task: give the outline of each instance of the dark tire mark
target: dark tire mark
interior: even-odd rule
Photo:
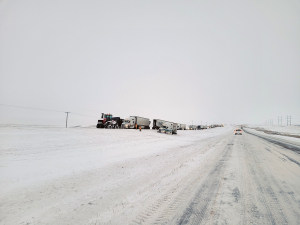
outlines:
[[[190,203],[183,213],[181,217],[177,220],[176,224],[201,224],[207,216],[209,208],[216,196],[219,187],[222,180],[222,175],[225,170],[226,164],[231,153],[232,140],[230,145],[224,149],[224,153],[221,158],[210,172],[207,178],[197,191],[195,195],[192,199]]]
[[[259,191],[257,193],[260,202],[263,206],[267,213],[265,214],[261,214],[261,216],[266,217],[267,221],[272,224],[288,224],[287,219],[282,209],[283,208],[275,192],[271,186],[273,180],[266,174],[262,165],[264,164],[260,160],[259,155],[256,153],[260,151],[254,152],[252,145],[248,147],[246,147],[246,155],[251,159],[252,163],[248,165],[250,172],[252,176],[252,180]]]
[[[259,136],[261,135],[254,134],[244,129],[244,132],[248,134],[250,134],[265,140],[274,144],[278,145],[287,149],[289,149],[298,153],[300,153],[300,146],[295,146],[297,145],[291,144],[283,141],[275,140],[270,138]]]
[[[282,153],[279,153],[284,156],[292,162],[298,165],[299,167],[300,165],[300,163],[297,161],[286,155]]]
[[[240,192],[237,186],[233,191],[232,194],[234,196],[235,200],[235,202],[238,202],[240,197]]]

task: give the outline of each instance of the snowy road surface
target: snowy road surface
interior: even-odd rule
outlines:
[[[0,147],[1,151],[0,164],[0,224],[300,224],[300,156],[296,149],[292,150],[249,133],[235,136],[232,127],[217,128],[199,131],[179,131],[177,136],[158,134],[152,130],[106,130],[91,128],[54,128],[1,126],[0,131]],[[296,147],[300,141],[292,138],[284,141],[291,141]]]

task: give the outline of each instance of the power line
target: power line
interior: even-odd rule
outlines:
[[[21,108],[25,109],[38,110],[46,111],[59,112],[65,112],[63,111],[55,110],[45,109],[30,107],[19,106],[13,105],[4,104],[0,104],[2,106],[8,107]]]
[[[100,117],[91,116],[77,113],[73,113],[72,111],[72,114],[78,115],[82,116],[95,118],[99,118]]]
[[[57,112],[61,113],[65,113],[65,111],[56,110],[46,109],[31,107],[18,106],[14,105],[4,104],[0,104],[0,106],[9,107],[19,108],[26,109],[37,110],[46,111]],[[98,117],[86,115],[77,113],[73,113],[72,111],[72,115],[73,114],[81,116],[96,118],[98,118]]]

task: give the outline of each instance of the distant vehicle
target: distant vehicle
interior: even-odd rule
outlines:
[[[124,120],[124,119],[119,118],[121,117],[112,117],[112,121],[115,121],[118,127],[119,128],[120,128]]]
[[[177,130],[186,130],[186,124],[180,124],[178,125],[177,126]]]
[[[157,132],[160,133],[173,134],[171,135],[176,134],[177,134],[177,123],[169,122],[165,122],[165,124],[164,122],[160,128],[159,128]]]
[[[186,124],[181,124],[177,123],[177,130],[186,130]]]
[[[170,122],[168,121],[167,121],[159,119],[153,119],[153,122],[152,129],[156,129],[157,131],[161,126],[162,128],[163,123]]]
[[[96,127],[99,128],[109,128],[116,129],[120,128],[123,120],[119,117],[113,117],[113,115],[111,114],[106,114],[102,113],[101,119],[99,119],[97,124]]]
[[[132,129],[141,127],[143,129],[150,129],[150,125],[151,121],[147,118],[140,117],[136,116],[131,116],[125,119],[124,120],[122,124],[122,128],[127,129]]]
[[[242,130],[241,129],[238,129],[234,130],[235,135],[242,135]]]
[[[99,119],[97,124],[96,127],[99,128],[112,128],[110,127],[108,126],[112,126],[110,125],[112,124],[107,122],[112,121],[112,114],[106,114],[102,113],[101,118],[102,119]]]
[[[190,125],[189,128],[189,130],[197,130],[197,125]]]
[[[201,130],[205,129],[203,125],[197,125],[197,130]]]

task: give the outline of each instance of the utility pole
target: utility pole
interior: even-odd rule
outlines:
[[[287,126],[289,126],[290,125],[291,127],[291,116],[287,116]]]
[[[66,120],[66,129],[67,127],[68,115],[68,113],[72,113],[70,112],[64,112],[67,113]]]
[[[281,124],[282,126],[282,116],[278,116],[278,125]]]

